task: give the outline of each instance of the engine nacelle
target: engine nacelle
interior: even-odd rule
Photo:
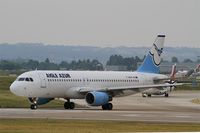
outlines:
[[[30,102],[38,105],[42,105],[47,103],[54,99],[55,98],[28,98]]]
[[[87,93],[85,99],[88,104],[92,106],[99,106],[104,105],[113,99],[111,98],[113,97],[109,96],[106,92],[94,92],[96,91]]]

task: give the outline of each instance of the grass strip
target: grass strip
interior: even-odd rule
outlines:
[[[0,119],[0,132],[9,133],[33,133],[37,132],[44,133],[58,133],[56,132],[63,133],[68,133],[66,132],[75,133],[101,133],[120,132],[178,132],[182,131],[180,132],[200,131],[200,122],[199,124],[191,123],[165,123],[135,122],[113,121],[106,121],[74,120],[65,120],[45,119]]]

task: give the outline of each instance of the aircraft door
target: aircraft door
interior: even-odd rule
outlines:
[[[40,84],[41,88],[46,88],[46,79],[44,74],[43,73],[39,73],[40,80]]]

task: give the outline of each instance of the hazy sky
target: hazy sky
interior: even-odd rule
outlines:
[[[166,46],[185,46],[200,47],[200,0],[0,0],[0,43],[4,43],[31,42],[35,43],[39,42],[47,44],[83,45],[102,46],[151,46],[157,34],[166,34]]]

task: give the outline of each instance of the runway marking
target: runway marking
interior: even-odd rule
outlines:
[[[131,117],[135,117],[140,115],[138,114],[125,114],[127,115],[122,115],[120,116]]]
[[[181,116],[176,116],[174,117],[186,118],[190,118],[192,116],[183,115],[179,115]]]

